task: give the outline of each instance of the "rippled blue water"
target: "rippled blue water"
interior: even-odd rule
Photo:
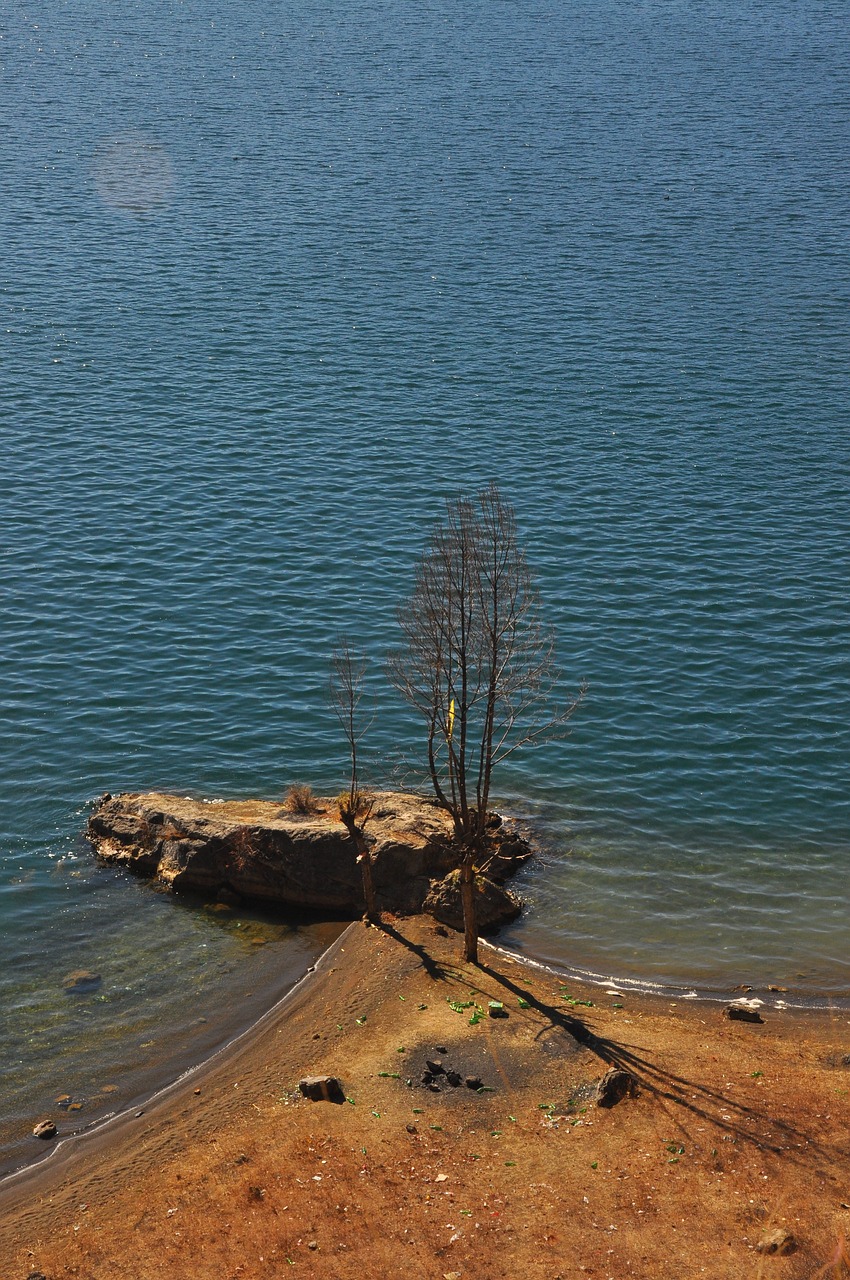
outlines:
[[[279,794],[294,777],[338,787],[345,759],[325,694],[329,654],[341,629],[370,653],[379,715],[371,736],[371,772],[383,781],[414,732],[379,672],[419,549],[444,500],[496,476],[513,501],[558,639],[569,688],[586,676],[591,689],[570,741],[515,761],[498,779],[503,800],[536,824],[548,857],[523,885],[533,909],[510,937],[541,957],[686,982],[781,981],[812,992],[850,990],[846,881],[850,859],[848,333],[848,48],[845,7],[836,0],[525,4],[277,3],[9,3],[1,23],[2,131],[2,530],[0,990],[16,1028],[35,990],[49,1001],[66,969],[110,965],[144,909],[172,972],[222,925],[89,869],[80,834],[86,801],[103,790],[164,787],[206,795]],[[55,1088],[54,1052],[20,1051],[37,1093]],[[181,1027],[183,993],[172,980],[156,1016]],[[263,950],[267,972],[289,954],[280,938]],[[64,1028],[69,1045],[88,1034],[75,1013]]]

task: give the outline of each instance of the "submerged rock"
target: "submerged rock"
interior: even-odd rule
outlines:
[[[65,991],[70,994],[77,995],[90,994],[98,990],[102,983],[101,975],[87,970],[77,970],[68,974],[63,980],[62,984]]]

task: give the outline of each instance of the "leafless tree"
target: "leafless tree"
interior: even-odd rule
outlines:
[[[333,655],[330,683],[331,704],[343,728],[349,748],[350,764],[350,778],[348,791],[341,794],[338,799],[340,818],[354,842],[361,871],[367,919],[376,923],[379,919],[374,887],[372,857],[369,838],[364,831],[375,801],[359,789],[358,770],[358,746],[372,721],[364,721],[360,708],[364,692],[365,661],[353,653],[347,639],[343,638]]]
[[[452,816],[456,838],[462,849],[461,877],[466,959],[477,962],[474,880],[477,866],[486,855],[488,808],[494,767],[518,749],[566,735],[569,722],[585,691],[562,705],[555,694],[560,675],[555,663],[553,630],[544,624],[524,551],[519,543],[513,509],[493,482],[475,497],[448,502],[445,521],[436,527],[418,565],[413,593],[398,615],[405,645],[390,657],[389,668],[393,683],[426,721],[428,770],[438,801]]]

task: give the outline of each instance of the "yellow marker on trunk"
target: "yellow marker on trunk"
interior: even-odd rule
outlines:
[[[452,698],[450,702],[448,717],[448,725],[447,740],[451,741],[452,737],[455,712],[455,700]]]

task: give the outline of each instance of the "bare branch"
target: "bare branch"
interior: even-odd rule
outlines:
[[[569,722],[584,695],[584,685],[566,705],[559,705],[557,687],[561,678],[554,657],[554,633],[542,622],[537,593],[518,537],[513,509],[492,483],[475,497],[448,502],[445,519],[434,531],[418,565],[412,595],[398,617],[404,646],[389,658],[389,678],[425,721],[429,772],[438,801],[451,813],[457,837],[469,851],[469,861],[483,849],[493,768],[519,748],[566,736]]]
[[[358,770],[357,747],[372,723],[373,716],[364,722],[359,709],[363,697],[366,660],[353,652],[346,637],[342,637],[332,656],[332,664],[329,684],[331,705],[341,724],[348,744],[351,765],[350,794],[352,806],[357,793]]]

